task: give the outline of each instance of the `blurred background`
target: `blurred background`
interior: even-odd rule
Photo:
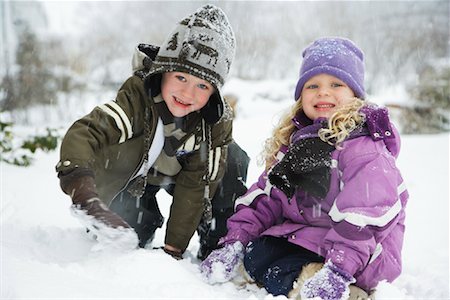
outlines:
[[[131,60],[134,49],[139,43],[160,44],[172,30],[175,23],[204,4],[212,3],[222,8],[228,16],[237,37],[237,50],[230,77],[251,83],[277,80],[289,83],[285,94],[271,97],[273,101],[292,96],[301,60],[301,51],[317,37],[338,35],[352,39],[364,50],[366,62],[366,90],[374,101],[389,107],[404,134],[432,133],[449,131],[450,93],[450,12],[449,1],[190,1],[5,1],[0,3],[0,115],[5,123],[27,124],[52,119],[73,120],[72,110],[80,111],[87,99],[94,97],[100,103],[110,100],[122,83],[131,73]],[[242,98],[238,91],[233,91],[237,99]],[[36,106],[41,107],[40,113],[36,113]],[[271,95],[270,85],[265,93]]]
[[[0,251],[5,259],[0,259],[0,299],[90,299],[147,298],[151,295],[160,298],[192,298],[263,299],[262,290],[236,290],[233,285],[211,287],[199,282],[197,264],[188,259],[181,265],[170,258],[140,252],[130,255],[107,254],[103,257],[91,250],[94,242],[85,237],[85,228],[69,215],[70,200],[60,190],[54,167],[59,159],[57,149],[62,137],[73,122],[100,104],[110,101],[125,80],[132,74],[131,61],[134,50],[139,43],[160,44],[170,33],[178,21],[204,4],[212,3],[222,8],[228,16],[237,38],[237,53],[222,93],[237,99],[236,119],[233,126],[233,137],[251,157],[247,185],[253,184],[264,168],[256,160],[280,113],[294,103],[294,90],[301,62],[302,50],[318,37],[340,35],[354,40],[366,54],[366,87],[370,101],[389,107],[392,119],[402,133],[402,152],[397,162],[410,192],[403,258],[404,272],[392,285],[385,283],[377,290],[377,299],[449,299],[449,233],[450,43],[450,1],[131,1],[0,1]],[[158,201],[167,217],[171,198],[164,193]],[[158,230],[155,240],[163,244],[164,230]],[[198,245],[194,238],[188,252],[196,254]],[[167,270],[154,273],[147,270]]]

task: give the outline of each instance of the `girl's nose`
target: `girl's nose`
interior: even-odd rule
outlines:
[[[329,93],[329,89],[326,87],[321,87],[319,90],[319,91],[318,95],[321,96],[327,96],[331,95]]]

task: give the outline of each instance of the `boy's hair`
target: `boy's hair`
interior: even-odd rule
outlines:
[[[365,116],[359,111],[367,102],[355,97],[353,101],[336,111],[328,120],[328,127],[319,130],[319,136],[323,141],[335,146],[338,150],[342,143],[349,135],[353,131],[365,121]],[[282,116],[279,123],[275,128],[271,137],[266,140],[264,149],[262,155],[264,157],[266,170],[267,170],[273,165],[276,160],[276,155],[282,146],[288,146],[290,142],[290,138],[296,128],[296,127],[292,119],[302,110],[302,106],[301,101],[297,101],[289,111]]]

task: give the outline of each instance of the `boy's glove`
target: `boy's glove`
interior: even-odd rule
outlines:
[[[115,229],[120,228],[126,229],[131,228],[130,225],[117,214],[109,209],[99,198],[95,197],[87,200],[80,204],[73,204],[72,207],[74,211],[75,215],[77,215],[77,211],[81,211],[85,213],[88,217],[90,216],[98,222],[102,223],[107,226]]]
[[[237,275],[237,270],[240,263],[241,263],[244,256],[244,247],[241,242],[238,241],[233,243],[227,244],[222,248],[212,251],[210,255],[201,263],[200,268],[201,272],[206,279],[210,284],[218,283],[222,283],[228,281]]]
[[[77,204],[72,205],[72,214],[86,227],[88,231],[99,243],[95,246],[95,250],[101,250],[105,248],[111,248],[123,250],[131,250],[137,248],[139,240],[135,231],[118,215],[112,211],[103,203],[97,198],[93,198],[86,201],[83,205]]]
[[[71,196],[73,204],[72,208],[76,214],[78,210],[84,212],[87,216],[91,216],[97,221],[111,228],[131,228],[129,224],[118,215],[110,210],[98,197],[94,178],[91,176],[83,176],[72,178],[66,175],[66,178],[61,178],[61,185],[64,191]]]
[[[313,277],[305,281],[300,291],[301,299],[310,299],[333,300],[347,300],[350,294],[349,285],[357,281],[352,276],[336,266],[329,260]]]
[[[65,192],[71,196],[73,204],[72,207],[72,214],[80,220],[80,221],[99,242],[103,246],[125,249],[135,249],[138,243],[138,238],[136,233],[126,221],[117,214],[109,209],[99,198],[96,190],[94,178],[91,176],[80,176],[82,177],[70,178],[71,177],[61,178],[61,186]]]

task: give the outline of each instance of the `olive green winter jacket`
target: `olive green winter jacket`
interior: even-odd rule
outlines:
[[[60,160],[55,168],[60,175],[69,173],[73,174],[90,172],[94,175],[97,189],[100,199],[109,205],[113,198],[125,189],[142,165],[144,160],[144,154],[149,151],[145,147],[144,139],[149,137],[150,145],[154,137],[158,118],[157,112],[151,100],[145,91],[142,79],[137,76],[131,76],[122,86],[118,92],[116,99],[105,104],[97,106],[92,112],[77,121],[70,127],[63,140],[60,152]],[[223,117],[215,124],[211,126],[211,140],[208,155],[199,150],[199,143],[205,140],[205,123],[200,119],[199,123],[185,138],[190,148],[185,150],[192,152],[180,163],[182,167],[181,171],[169,179],[176,184],[168,222],[165,243],[183,250],[186,248],[201,219],[204,207],[205,179],[208,172],[211,179],[210,188],[210,198],[214,193],[218,182],[223,176],[228,144],[232,138],[232,121],[229,113],[224,113]],[[149,182],[164,181],[164,178],[156,178],[148,176]],[[146,122],[150,125],[147,131],[143,128]],[[157,177],[164,176],[156,173]]]

